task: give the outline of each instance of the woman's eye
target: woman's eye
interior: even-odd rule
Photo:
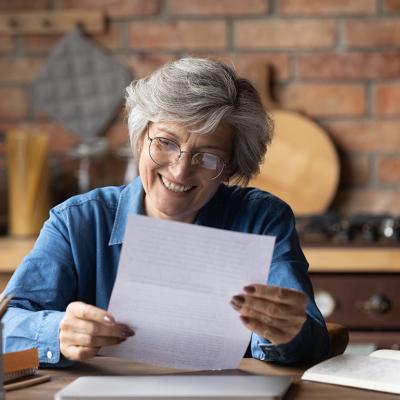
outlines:
[[[157,143],[159,148],[165,151],[177,151],[178,147],[175,143],[169,140],[164,138],[158,137],[157,139]]]
[[[162,138],[157,138],[158,144],[161,146],[159,147],[167,148],[171,146],[172,144],[169,140]]]
[[[161,138],[157,138],[157,139],[159,143],[160,144],[164,146],[168,146],[170,143],[167,139]]]

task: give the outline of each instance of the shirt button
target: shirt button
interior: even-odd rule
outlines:
[[[49,352],[48,350],[46,354],[48,359],[51,359],[53,355],[51,351],[49,349]]]

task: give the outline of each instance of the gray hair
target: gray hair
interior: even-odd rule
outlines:
[[[272,137],[273,125],[261,102],[258,92],[252,84],[246,79],[239,77],[233,69],[222,63],[208,59],[196,58],[185,58],[166,64],[147,77],[133,82],[127,87],[126,106],[128,114],[128,128],[134,157],[138,160],[138,141],[149,122],[169,121],[184,124],[191,133],[212,133],[222,121],[230,125],[233,131],[233,152],[230,166],[232,170],[231,178],[235,178],[237,182],[247,183],[258,171]]]

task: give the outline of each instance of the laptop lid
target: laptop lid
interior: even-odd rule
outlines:
[[[155,375],[151,376],[110,376],[80,377],[55,394],[55,400],[99,399],[106,400],[130,399],[135,400],[143,399],[150,400],[166,399],[191,400],[199,400],[204,399],[211,400],[240,399],[256,400],[279,399],[284,395],[291,383],[291,378],[282,376],[239,375],[235,376],[215,375]]]

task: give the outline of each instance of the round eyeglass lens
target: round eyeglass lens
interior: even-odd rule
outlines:
[[[198,171],[205,175],[210,179],[217,177],[221,172],[224,166],[223,161],[217,156],[213,154],[207,153],[198,153],[192,156],[192,161],[191,165],[197,167]]]
[[[174,142],[164,138],[157,137],[151,140],[149,148],[149,153],[152,160],[157,164],[161,166],[172,165],[179,161],[181,154],[181,148]],[[224,167],[224,163],[221,158],[216,155],[209,153],[197,153],[191,156],[191,166],[195,169],[197,174],[199,174],[208,179],[213,179],[220,175]]]
[[[172,141],[162,138],[154,138],[150,145],[150,156],[154,162],[161,166],[175,163],[179,159],[180,153],[180,149],[178,145]]]

